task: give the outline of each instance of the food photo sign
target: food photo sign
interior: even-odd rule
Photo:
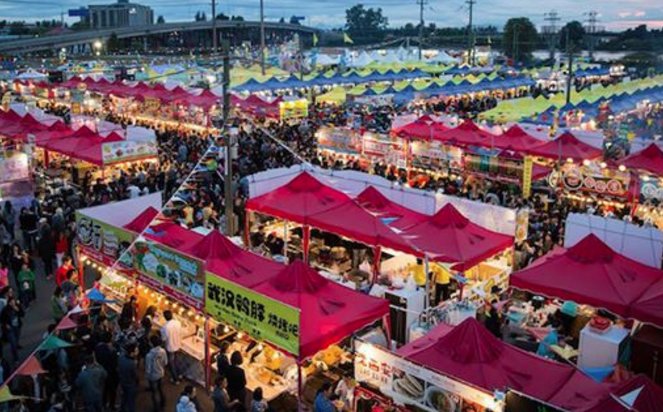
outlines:
[[[436,412],[503,412],[503,406],[491,395],[432,371],[398,356],[372,344],[358,340],[354,342],[356,353],[354,367],[356,381],[377,389],[383,394],[392,398],[395,403],[417,410]]]
[[[161,291],[179,301],[198,309],[203,309],[204,291],[204,284],[203,261],[180,253],[166,246],[140,236],[133,245],[134,268],[139,274],[139,280],[151,287]]]

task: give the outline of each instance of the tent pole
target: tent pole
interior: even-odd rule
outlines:
[[[308,264],[309,262],[310,237],[310,226],[306,225],[304,226],[303,227],[303,234],[302,232],[303,237],[302,241],[303,259],[304,263]]]
[[[250,249],[252,246],[250,242],[250,225],[252,214],[252,212],[247,210],[245,214],[244,225],[244,244],[246,249]]]
[[[211,364],[210,341],[210,333],[209,316],[205,315],[204,327],[205,345],[205,354],[204,352],[205,360],[205,390],[209,393],[211,385]]]
[[[284,219],[283,238],[284,242],[283,251],[283,255],[285,259],[286,263],[288,261],[287,257],[288,243],[288,221]]]
[[[380,273],[381,251],[381,247],[377,245],[374,249],[373,263],[372,268],[373,273],[372,274],[372,278],[371,285],[375,284],[378,280]]]
[[[302,380],[303,382],[302,376],[301,363],[298,359],[297,362],[297,368],[298,390],[298,397],[297,399],[298,411],[303,411],[302,404],[303,387]]]
[[[77,246],[76,245],[78,258],[77,260],[78,272],[78,276],[79,286],[81,290],[85,290],[84,283],[84,266],[82,261],[81,252],[81,248]]]
[[[430,297],[430,289],[429,268],[429,261],[427,256],[424,256],[424,264],[425,286],[425,291],[424,310],[428,309],[429,305]]]

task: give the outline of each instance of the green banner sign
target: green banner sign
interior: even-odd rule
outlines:
[[[136,242],[133,249],[134,261],[134,268],[142,275],[138,278],[145,283],[188,305],[201,309],[204,296],[203,275],[203,261],[178,252],[166,246],[148,239],[140,237]]]
[[[282,349],[295,356],[299,356],[299,310],[270,298],[237,285],[211,273],[206,273],[206,292],[205,309],[208,314],[218,321],[229,324],[247,333],[254,339],[266,341]]]

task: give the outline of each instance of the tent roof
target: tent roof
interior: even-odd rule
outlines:
[[[357,292],[324,278],[316,271],[300,261],[296,261],[283,269],[274,277],[268,281],[254,287],[254,291],[296,308],[300,310],[300,360],[314,355],[319,351],[345,338],[365,326],[381,318],[389,312],[389,305],[387,301]]]
[[[517,152],[527,152],[531,149],[543,145],[545,141],[536,138],[529,134],[516,124],[515,124],[498,138],[494,139],[494,146],[502,149],[511,150]]]
[[[566,132],[556,139],[530,150],[531,153],[538,156],[554,159],[564,160],[570,158],[576,161],[581,161],[587,159],[594,159],[602,156],[602,150],[594,147],[581,141],[569,132]]]
[[[416,254],[415,248],[402,236],[384,222],[380,216],[375,215],[361,207],[358,203],[351,201],[342,203],[337,206],[319,213],[310,216],[309,221],[312,226],[327,231],[341,235],[372,246],[382,246],[410,254]]]
[[[653,412],[660,411],[661,405],[663,405],[663,389],[644,375],[637,375],[629,379],[616,385],[611,389],[609,394],[606,396],[593,407],[585,411],[588,412],[625,412],[629,411],[648,412]],[[619,398],[619,402],[614,398]],[[628,408],[623,405],[628,405]]]
[[[191,245],[183,251],[206,262],[206,270],[243,287],[251,288],[272,278],[283,269],[283,265],[243,249],[236,245],[220,233],[214,230],[197,242]]]
[[[157,209],[151,206],[147,208],[127,224],[122,227],[126,229],[136,233],[140,233],[147,228],[154,219],[160,213]]]
[[[455,263],[454,270],[465,270],[470,268],[503,250],[513,245],[513,237],[491,231],[470,221],[464,216],[451,204],[447,204],[434,215],[406,230],[405,234],[413,245],[427,254],[432,261]]]
[[[607,309],[616,314],[627,318],[632,316],[631,305],[648,289],[656,282],[663,279],[663,271],[640,263],[615,252],[595,235],[590,234],[570,248],[554,251],[537,260],[534,264],[511,275],[510,282],[513,287],[549,296]]]
[[[638,152],[632,154],[621,160],[621,163],[627,167],[634,169],[646,170],[647,171],[658,176],[663,176],[663,151],[659,146],[652,142],[650,145]]]
[[[185,250],[197,243],[204,237],[196,232],[194,232],[185,228],[176,223],[169,221],[150,226],[144,233],[144,236],[149,239],[180,251]]]
[[[361,207],[379,218],[388,225],[397,229],[402,230],[426,220],[428,216],[417,212],[390,200],[377,189],[372,186],[368,186],[354,199]]]
[[[347,195],[325,185],[306,172],[302,172],[286,184],[272,191],[248,200],[246,208],[251,210],[308,225],[310,216],[331,209],[351,200]]]
[[[498,339],[489,332],[475,318],[469,318],[435,341],[420,348],[408,350],[404,357],[414,362],[425,366],[442,374],[456,378],[492,393],[496,390],[512,389],[534,398],[548,402],[556,397],[567,398],[563,394],[567,382],[573,379],[576,384],[574,390],[583,392],[588,391],[593,392],[602,386],[582,374],[573,367],[542,358],[507,344]]]
[[[479,128],[472,120],[466,120],[455,128],[441,132],[436,135],[436,138],[446,143],[463,146],[468,146],[472,145],[481,146],[492,146],[495,136],[488,132]]]

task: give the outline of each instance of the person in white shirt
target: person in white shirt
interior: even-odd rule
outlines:
[[[181,348],[182,333],[181,328],[181,324],[178,320],[174,319],[171,311],[167,310],[163,312],[166,322],[161,329],[161,335],[168,357],[168,364],[171,375],[171,382],[178,384],[182,378],[177,369],[176,358],[176,354]]]
[[[138,187],[132,182],[127,188],[127,192],[129,193],[129,196],[131,199],[139,197],[141,193],[141,189]]]

